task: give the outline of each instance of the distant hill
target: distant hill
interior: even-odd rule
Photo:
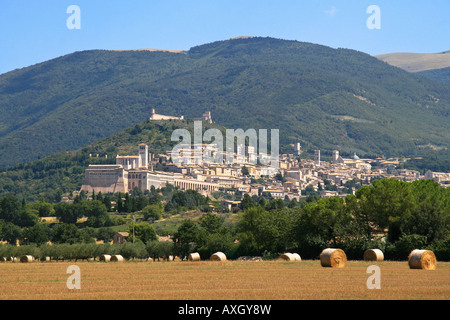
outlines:
[[[450,67],[450,50],[438,53],[392,53],[388,54],[376,55],[375,57],[394,66],[401,68],[406,71],[411,72],[418,72],[430,70],[440,69]]]
[[[377,58],[389,64],[400,68],[406,71],[418,74],[430,79],[446,83],[450,83],[450,50],[438,53],[393,53],[374,56]]]
[[[200,45],[180,53],[147,50],[117,51],[96,50],[77,52],[25,68],[0,75],[0,167],[7,167],[45,157],[58,152],[77,149],[148,119],[152,107],[159,113],[176,116],[197,117],[210,109],[214,121],[230,128],[280,129],[282,151],[292,151],[288,145],[300,141],[304,150],[322,149],[323,154],[335,149],[352,154],[398,156],[421,155],[449,148],[450,85],[436,82],[389,65],[365,53],[347,49],[336,49],[316,44],[270,38],[246,37]]]

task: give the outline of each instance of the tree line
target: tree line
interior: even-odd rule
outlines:
[[[156,233],[151,223],[159,219],[164,215],[168,216],[172,214],[188,210],[197,209],[204,211],[210,210],[208,204],[211,199],[203,196],[194,190],[181,191],[170,185],[159,189],[152,188],[144,193],[136,188],[129,193],[103,194],[101,192],[88,194],[83,191],[74,198],[73,202],[61,202],[53,204],[43,200],[29,203],[12,196],[0,198],[0,239],[14,244],[18,240],[22,243],[33,243],[42,244],[50,241],[56,243],[88,243],[93,242],[94,238],[98,240],[111,241],[113,232],[110,227],[127,224],[126,217],[128,213],[141,213],[143,221],[134,225],[139,230],[135,232],[142,232],[141,241],[156,240]],[[56,217],[56,222],[45,221],[50,217]]]
[[[450,189],[442,187],[432,180],[420,180],[409,183],[394,179],[377,180],[370,186],[361,186],[354,196],[322,198],[315,202],[305,202],[297,206],[282,206],[282,201],[270,202],[264,205],[264,201],[253,202],[250,197],[245,197],[245,208],[239,215],[239,219],[233,227],[224,225],[217,216],[206,216],[197,223],[187,220],[179,227],[177,233],[173,235],[175,252],[184,255],[192,251],[199,251],[205,258],[216,251],[225,251],[230,258],[245,255],[256,255],[270,257],[275,257],[286,251],[297,252],[304,258],[318,258],[323,249],[329,247],[338,247],[344,249],[350,259],[361,259],[364,251],[370,248],[378,248],[384,251],[386,259],[405,259],[412,249],[425,248],[432,249],[440,260],[448,260],[450,256]],[[273,203],[279,203],[280,207],[273,207]]]
[[[297,252],[305,259],[316,259],[325,247],[338,247],[343,249],[350,259],[360,259],[365,249],[378,248],[384,251],[386,259],[405,259],[411,250],[418,248],[432,249],[440,260],[448,260],[450,256],[450,189],[442,187],[432,180],[420,180],[409,183],[394,179],[384,179],[360,187],[353,196],[323,198],[308,197],[306,201],[299,202],[286,199],[274,199],[244,195],[241,204],[241,208],[234,220],[225,219],[226,215],[205,210],[199,220],[185,219],[171,237],[173,241],[162,243],[158,242],[153,222],[175,210],[187,210],[191,208],[206,208],[209,199],[192,190],[181,191],[169,186],[165,189],[150,191],[146,194],[130,194],[129,199],[147,198],[142,204],[143,221],[137,223],[133,221],[128,226],[130,245],[143,246],[156,257],[161,251],[166,255],[174,255],[184,258],[191,252],[199,252],[204,260],[213,253],[222,250],[230,259],[242,256],[261,256],[265,258],[273,258],[284,252]],[[112,229],[105,226],[95,228],[94,225],[110,217],[103,202],[95,195],[92,200],[78,200],[70,205],[84,211],[91,223],[79,228],[68,218],[53,228],[38,223],[32,226],[24,227],[22,237],[26,243],[42,246],[47,238],[56,244],[92,244],[94,237],[108,241],[112,236]],[[63,206],[68,208],[68,204],[49,205],[44,203],[25,204],[7,197],[0,200],[0,235],[5,239],[13,224],[7,217],[13,221],[29,221],[23,217],[34,209],[36,214],[47,214],[54,209],[56,215]],[[53,229],[46,239],[44,228]],[[17,208],[16,213],[12,215],[8,208]],[[169,202],[175,207],[167,211]]]

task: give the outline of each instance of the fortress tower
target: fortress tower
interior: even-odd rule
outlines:
[[[333,150],[332,153],[332,163],[334,164],[338,163],[339,155],[339,151],[337,150]]]
[[[207,123],[211,123],[213,122],[212,120],[211,113],[212,112],[208,111],[206,112],[202,115],[203,121],[206,121]]]
[[[300,142],[297,142],[295,145],[295,150],[297,153],[297,155],[300,155],[301,153],[301,146]]]
[[[212,123],[213,123],[211,115],[211,112],[210,111],[206,111],[205,114],[204,112],[200,118],[193,118],[194,121],[204,121],[211,124]]]
[[[320,150],[315,150],[314,153],[314,162],[316,166],[320,166]]]

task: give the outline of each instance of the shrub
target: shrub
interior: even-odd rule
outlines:
[[[430,250],[434,251],[437,260],[440,261],[450,261],[450,237],[449,239],[435,243],[432,249]]]
[[[174,255],[174,243],[171,241],[160,241],[154,240],[156,241],[151,241],[146,244],[146,249],[148,256],[153,258],[154,260],[156,259],[163,258],[167,258],[171,255]]]
[[[113,247],[116,246],[120,246],[118,252],[118,254],[122,255],[125,259],[137,258],[140,259],[146,258],[148,255],[145,244],[141,242],[135,243],[130,243],[128,242],[123,244],[117,245],[113,245]]]
[[[425,236],[414,234],[409,235],[403,234],[399,239],[399,240],[386,246],[386,251],[385,258],[388,260],[403,260],[407,259],[411,251],[415,249],[422,249],[426,247],[427,243],[427,237]]]
[[[363,259],[363,255],[365,250],[370,249],[379,249],[384,252],[386,248],[386,243],[382,240],[374,240],[358,239],[353,240],[348,240],[336,246],[340,248],[346,253],[348,259],[353,260],[359,260]]]

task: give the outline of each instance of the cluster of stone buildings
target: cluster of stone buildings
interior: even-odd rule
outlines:
[[[209,163],[200,163],[189,165],[176,165],[169,162],[170,156],[164,155],[153,156],[148,150],[147,144],[139,144],[139,155],[135,156],[116,156],[116,164],[106,165],[90,165],[85,171],[85,178],[81,190],[89,192],[115,193],[118,192],[126,193],[132,190],[136,187],[143,191],[148,190],[153,186],[157,189],[170,184],[183,190],[188,189],[198,190],[205,193],[209,193],[223,189],[227,189],[238,188],[243,191],[243,186],[249,183],[250,178],[242,176],[242,165],[234,164],[233,165]],[[263,175],[272,175],[276,172],[272,168],[265,166],[258,167],[254,166],[248,168],[250,173],[254,176],[259,177]],[[158,171],[153,169],[154,165],[163,163],[164,171]]]
[[[233,193],[237,191],[251,195],[260,195],[264,192],[270,193],[273,198],[294,198],[299,199],[302,195],[302,191],[309,187],[320,192],[321,197],[340,196],[348,195],[348,188],[344,187],[346,182],[356,179],[366,183],[371,183],[374,179],[387,178],[394,178],[408,182],[420,179],[433,179],[445,186],[450,186],[450,174],[428,171],[422,176],[418,171],[394,168],[401,163],[397,160],[369,159],[360,159],[356,155],[350,158],[343,158],[335,150],[331,161],[321,161],[318,151],[314,160],[299,159],[298,155],[290,154],[282,154],[279,158],[279,167],[277,171],[270,166],[252,164],[246,161],[229,164],[203,163],[187,165],[176,165],[170,162],[170,157],[166,155],[153,155],[148,152],[148,146],[141,143],[138,147],[138,156],[116,156],[116,164],[110,165],[90,165],[85,172],[85,179],[81,189],[90,192],[114,193],[119,192],[126,193],[137,187],[143,191],[148,190],[153,186],[157,189],[169,184],[178,187],[182,190],[191,189],[197,190],[202,193],[211,195],[214,191],[221,191]],[[154,165],[163,163],[164,171],[153,170]],[[331,190],[326,190],[326,185],[336,186]],[[243,167],[248,171],[248,175],[243,175]]]
[[[108,165],[91,165],[86,169],[84,183],[80,189],[89,192],[115,193],[120,192],[125,193],[137,188],[143,191],[148,190],[153,186],[157,189],[170,184],[183,190],[193,189],[205,194],[211,194],[217,191],[229,192],[233,194],[237,191],[251,195],[260,195],[264,192],[269,193],[274,198],[298,198],[305,196],[303,191],[307,189],[319,192],[322,197],[339,196],[346,196],[349,192],[349,188],[345,187],[346,182],[356,179],[370,184],[374,179],[393,178],[409,182],[419,179],[433,179],[445,186],[450,186],[450,173],[443,173],[427,171],[423,176],[418,171],[395,168],[401,163],[396,159],[361,159],[355,155],[349,158],[344,158],[339,155],[339,151],[333,151],[331,161],[321,161],[320,149],[315,151],[313,160],[300,159],[301,148],[299,142],[295,146],[296,154],[279,154],[278,168],[268,165],[255,164],[252,157],[256,155],[255,151],[243,146],[237,146],[237,151],[234,163],[213,163],[201,161],[193,161],[189,164],[176,165],[170,161],[170,151],[164,155],[153,155],[149,153],[147,144],[138,144],[138,155],[116,156],[116,164]],[[195,150],[201,150],[200,154],[206,151],[210,151],[211,145],[192,145],[192,155],[196,154]],[[175,118],[156,114],[153,108],[150,120],[157,120],[172,119]],[[206,112],[199,120],[212,122],[210,112]],[[244,157],[239,159],[239,148],[245,149]],[[155,165],[159,167],[162,162],[164,171],[154,169]]]

